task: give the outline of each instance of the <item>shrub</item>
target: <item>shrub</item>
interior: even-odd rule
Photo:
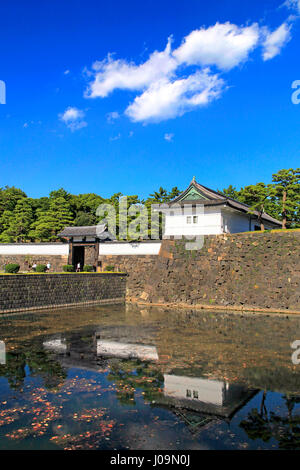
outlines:
[[[64,265],[63,267],[63,271],[66,272],[74,272],[74,266],[72,265]]]
[[[19,269],[20,269],[20,265],[15,263],[10,263],[5,266],[5,272],[8,273],[18,273]]]
[[[43,264],[38,264],[36,267],[36,272],[41,272],[39,273],[46,272],[47,266]]]
[[[113,272],[115,267],[111,265],[107,265],[109,266],[106,266],[105,271],[112,271]]]
[[[93,272],[94,270],[92,265],[84,265],[83,267],[83,271],[86,272]]]

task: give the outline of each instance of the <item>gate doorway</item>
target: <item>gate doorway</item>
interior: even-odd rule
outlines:
[[[73,249],[73,265],[76,271],[76,269],[79,262],[80,264],[80,271],[82,271],[84,265],[85,259],[85,247],[83,246],[74,246]]]

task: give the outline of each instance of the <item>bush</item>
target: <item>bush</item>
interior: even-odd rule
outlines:
[[[8,273],[18,273],[19,269],[20,269],[20,265],[15,263],[10,263],[5,266],[5,272]]]
[[[112,271],[113,272],[115,267],[111,265],[107,265],[109,266],[106,266],[105,271]]]
[[[86,272],[93,272],[94,270],[92,265],[84,265],[83,267],[83,271]]]
[[[74,266],[72,265],[64,265],[63,267],[63,271],[66,272],[74,272]]]
[[[36,267],[36,272],[43,273],[41,272],[46,272],[47,268],[47,266],[43,264],[38,264]]]

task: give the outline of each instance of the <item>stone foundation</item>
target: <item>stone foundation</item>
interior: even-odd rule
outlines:
[[[32,274],[0,275],[0,313],[6,313],[19,311],[87,304],[124,302],[126,289],[126,275],[119,273],[69,273],[67,274]]]
[[[262,309],[280,311],[300,311],[300,230],[292,231],[256,232],[228,235],[206,236],[203,248],[197,251],[186,251],[184,240],[163,240],[159,256],[111,256],[102,257],[102,264],[114,265],[116,270],[120,269],[128,273],[127,290],[127,299],[161,304],[168,303],[232,307],[248,309]]]

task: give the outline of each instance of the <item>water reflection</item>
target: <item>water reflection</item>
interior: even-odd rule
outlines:
[[[142,360],[154,361],[158,360],[158,356],[157,351],[155,346],[151,346],[135,344],[124,343],[113,341],[109,341],[97,339],[97,355],[107,357],[117,357],[126,359],[135,358]]]
[[[140,310],[136,307],[102,307],[81,310],[75,309],[0,320],[1,335],[5,340],[0,342],[0,352],[4,351],[6,362],[0,362],[0,448],[171,448],[300,448],[299,386],[300,376],[297,368],[291,363],[289,345],[300,325],[299,319],[249,317],[187,311],[168,312],[157,309]]]
[[[4,341],[0,341],[0,364],[2,364],[2,365],[6,363],[6,352],[5,343]]]

